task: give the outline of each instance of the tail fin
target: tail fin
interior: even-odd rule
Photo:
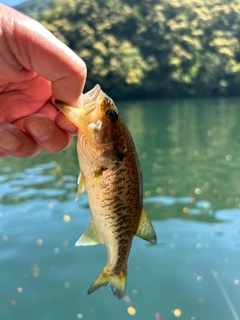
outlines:
[[[105,267],[98,277],[91,286],[88,291],[88,295],[92,293],[99,288],[103,286],[108,286],[114,295],[118,297],[120,299],[123,297],[126,285],[126,277],[127,273],[126,271],[122,271],[119,273],[108,271]]]

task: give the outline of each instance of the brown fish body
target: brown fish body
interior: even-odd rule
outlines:
[[[107,284],[117,297],[121,298],[124,294],[127,270],[127,261],[133,236],[136,235],[152,243],[156,243],[156,236],[150,221],[143,208],[142,176],[136,151],[131,135],[111,99],[101,91],[101,87],[97,86],[85,95],[85,107],[74,108],[58,103],[59,107],[67,117],[79,127],[77,148],[81,173],[79,177],[79,186],[77,198],[85,191],[87,191],[92,219],[90,226],[75,245],[92,245],[100,243],[104,243],[107,249],[108,260],[105,268],[90,288],[88,294]]]
[[[104,157],[102,163],[100,159],[97,164],[90,160],[88,155],[82,151],[87,147],[87,139],[81,136],[85,133],[82,133],[79,129],[78,152],[81,171],[85,178],[88,197],[94,225],[98,232],[101,239],[106,246],[108,253],[108,259],[107,268],[109,271],[122,272],[126,272],[126,264],[133,237],[136,233],[140,219],[142,207],[142,181],[140,169],[135,148],[128,130],[122,122],[119,128],[125,135],[113,143],[124,145],[127,152],[124,153],[124,158],[118,163],[111,163],[106,165]],[[93,184],[96,173],[101,172],[101,177],[97,183]],[[85,146],[82,145],[85,140]]]

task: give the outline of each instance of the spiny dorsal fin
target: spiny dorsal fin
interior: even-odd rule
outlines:
[[[91,222],[89,227],[78,240],[75,245],[76,246],[83,246],[94,245],[103,243],[103,242],[100,238],[98,233],[94,226],[93,222]]]
[[[85,180],[84,175],[80,172],[79,176],[78,177],[78,187],[77,194],[75,200],[76,201],[82,196],[84,192],[86,192],[85,184]]]
[[[146,211],[145,211],[144,207],[142,207],[142,211],[138,228],[136,235],[137,236],[153,244],[156,244],[157,240],[157,238],[154,229],[150,220],[147,215]]]

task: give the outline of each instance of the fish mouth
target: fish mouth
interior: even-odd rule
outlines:
[[[78,107],[74,107],[70,106],[63,102],[58,100],[55,101],[57,107],[64,113],[66,117],[70,120],[78,127],[83,118],[90,115],[92,117],[91,118],[96,116],[96,111],[97,113],[99,109],[95,107],[99,105],[100,105],[104,96],[104,94],[99,84],[98,83],[95,87],[80,97],[80,101],[78,105]]]
[[[86,116],[90,114],[96,107],[99,103],[101,103],[103,97],[103,93],[99,84],[97,84],[93,89],[82,95],[80,103],[80,105],[82,116]]]

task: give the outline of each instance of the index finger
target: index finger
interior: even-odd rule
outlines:
[[[26,76],[30,72],[34,71],[48,80],[52,82],[52,91],[55,98],[63,101],[71,105],[76,105],[79,97],[82,92],[86,78],[86,65],[73,51],[60,41],[50,32],[39,23],[9,7],[0,4],[0,12],[4,10],[4,14],[0,15],[0,21],[5,41],[7,41],[7,45],[0,48],[6,58],[11,60],[9,65],[17,67],[15,71],[19,74],[25,72]]]

